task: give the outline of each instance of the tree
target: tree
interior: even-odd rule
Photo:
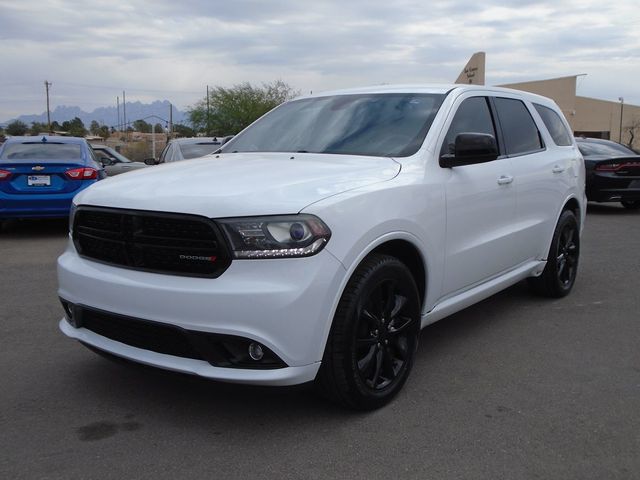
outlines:
[[[61,126],[60,125],[57,121],[53,121],[52,123],[51,121],[51,130],[53,131],[57,131],[61,130]]]
[[[38,135],[43,132],[48,133],[48,128],[46,124],[33,121],[30,130],[31,135]]]
[[[110,134],[111,132],[108,126],[104,125],[99,128],[98,135],[106,140],[106,139],[110,137]]]
[[[7,135],[16,136],[22,136],[27,133],[28,127],[25,123],[19,120],[15,120],[8,124],[5,131]]]
[[[89,131],[90,129],[91,134],[95,135],[99,135],[100,133],[100,128],[101,128],[99,124],[96,120],[92,120],[90,126]]]
[[[83,137],[87,134],[87,130],[86,130],[82,121],[79,117],[75,117],[70,121],[65,121],[62,123],[61,130],[68,132],[72,136]]]
[[[236,85],[230,88],[216,87],[209,91],[209,116],[207,112],[207,97],[201,100],[188,110],[189,121],[196,131],[204,132],[208,135],[223,135],[236,134],[268,111],[299,94],[295,91],[288,84],[281,80],[265,84],[260,87],[253,86],[247,82]]]
[[[145,121],[141,119],[137,120],[135,120],[132,125],[134,130],[143,133],[150,133],[151,131],[151,125]]]
[[[153,132],[156,133],[162,133],[164,132],[164,128],[160,123],[156,123],[154,126]]]
[[[174,124],[173,127],[173,131],[177,136],[184,137],[194,137],[196,134],[195,130],[189,127],[182,124]]]
[[[636,135],[640,129],[640,117],[634,117],[629,125],[624,128],[629,135],[629,140],[627,144],[628,148],[634,148],[634,142]]]

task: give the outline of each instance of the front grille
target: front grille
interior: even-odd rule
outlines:
[[[80,326],[110,339],[135,347],[160,353],[186,358],[204,360],[203,356],[195,350],[187,338],[186,331],[179,328],[161,323],[134,321],[125,317],[83,307],[75,309],[73,314]]]
[[[248,347],[252,340],[237,336],[189,330],[173,325],[126,316],[71,303],[61,298],[68,321],[76,328],[84,328],[104,337],[134,347],[174,356],[205,361],[214,366],[230,368],[271,369],[283,368],[287,366],[275,353],[262,344],[264,356],[259,362],[249,358]]]
[[[137,270],[178,275],[215,278],[222,274],[231,263],[231,258],[220,230],[212,220],[201,216],[181,214],[93,207],[79,207],[75,216],[73,230],[73,238],[75,246],[81,256],[101,262]]]

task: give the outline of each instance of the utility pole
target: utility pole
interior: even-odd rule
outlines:
[[[209,88],[207,84],[206,88],[207,108],[207,120],[206,118],[207,130],[206,135],[210,137],[210,111],[209,92]]]
[[[52,133],[51,129],[50,112],[49,92],[49,88],[52,84],[46,80],[45,79],[44,85],[45,83],[46,93],[47,117],[48,129],[48,130],[50,134]]]
[[[120,131],[120,111],[119,96],[117,96],[117,130]]]
[[[125,138],[129,139],[128,138],[127,126],[126,113],[126,101],[125,92],[123,89],[123,126],[125,130]]]
[[[623,116],[624,98],[620,96],[618,100],[621,102],[620,115],[620,126],[619,139],[619,143],[622,143],[622,138],[623,120]]]
[[[152,122],[152,156],[155,160],[156,158],[156,148],[155,129],[155,123]]]
[[[173,108],[171,102],[169,106],[170,108],[169,117],[169,121],[168,130],[169,138],[172,138],[173,123],[172,118],[172,112]]]

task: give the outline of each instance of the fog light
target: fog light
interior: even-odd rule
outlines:
[[[249,345],[248,351],[250,358],[255,361],[259,361],[263,358],[264,354],[262,347],[260,344],[253,342]]]

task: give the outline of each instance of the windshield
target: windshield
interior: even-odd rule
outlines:
[[[27,143],[17,143],[7,144],[4,149],[0,158],[3,160],[10,160],[14,161],[23,160],[81,160],[81,146],[78,144],[55,143],[51,142],[46,143],[42,142],[31,142]]]
[[[180,149],[185,160],[204,156],[213,152],[219,149],[221,145],[221,141],[216,143],[208,143],[188,144],[184,144],[180,145]]]
[[[223,152],[299,152],[402,157],[411,155],[419,149],[444,98],[443,94],[390,93],[386,94],[369,94],[343,95],[305,99],[288,102],[273,110],[223,147]]]
[[[608,156],[634,156],[638,154],[622,145],[613,142],[605,144],[586,142],[578,142],[578,147],[581,153],[585,156],[599,155]]]

